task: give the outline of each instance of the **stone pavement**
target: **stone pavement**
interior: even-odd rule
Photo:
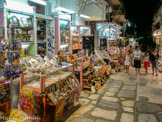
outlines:
[[[75,110],[75,112],[66,119],[66,122],[162,122],[162,74],[161,74],[157,77],[150,74],[148,75],[144,75],[144,70],[142,70],[142,75],[135,76],[134,68],[130,70],[131,74],[130,75],[123,73],[125,72],[118,73],[111,75],[102,89],[95,94],[91,94],[93,93],[87,91],[83,91],[81,95],[79,107]],[[149,72],[151,73],[151,69]]]

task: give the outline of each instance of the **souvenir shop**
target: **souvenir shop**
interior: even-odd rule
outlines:
[[[95,93],[101,88],[109,77],[111,68],[110,65],[106,65],[104,61],[97,57],[94,52],[95,49],[94,34],[91,34],[91,29],[89,26],[81,25],[75,25],[71,23],[72,19],[71,13],[69,14],[65,13],[65,9],[60,10],[61,7],[56,7],[57,11],[53,13],[44,6],[51,3],[42,1],[42,5],[37,4],[32,0],[28,0],[27,5],[11,0],[2,1],[0,8],[0,115],[4,121],[12,120],[17,121],[23,121],[28,120],[40,122],[57,121],[62,117],[64,111],[68,111],[79,99],[82,90],[87,89]],[[21,6],[20,8],[15,6]]]

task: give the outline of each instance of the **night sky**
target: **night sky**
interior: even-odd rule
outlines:
[[[154,14],[155,14],[162,3],[162,0],[122,0],[124,4],[126,11],[126,18],[130,20],[131,24],[132,25],[136,24],[137,26],[137,34],[138,38],[140,36],[144,37],[153,35],[152,34],[152,26],[153,18]]]

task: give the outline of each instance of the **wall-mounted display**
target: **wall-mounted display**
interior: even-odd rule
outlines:
[[[33,17],[34,16],[21,13],[18,13],[10,11],[7,11],[7,28],[9,28],[9,24],[13,24],[15,27],[15,38],[19,40],[21,40],[22,48],[21,52],[21,56],[34,56],[34,32],[33,21]],[[8,39],[9,37],[9,30],[8,32]]]
[[[78,53],[78,50],[79,52],[82,48],[82,46],[80,42],[80,26],[74,25],[72,25],[71,28],[71,32],[72,42],[73,54]]]
[[[47,49],[46,51],[47,47],[46,32],[46,20],[45,19],[37,18],[37,39],[38,49],[37,47],[38,51],[38,54],[42,57],[44,57],[46,55]]]

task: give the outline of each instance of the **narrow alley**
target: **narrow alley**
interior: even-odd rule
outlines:
[[[87,91],[83,91],[81,96],[80,101],[83,105],[66,120],[68,122],[162,122],[162,73],[161,75],[160,73],[158,77],[150,75],[145,75],[143,70],[141,75],[136,77],[134,69],[131,68],[130,72],[132,74],[128,75],[123,72],[111,75],[107,82],[104,86],[97,94],[93,94]],[[151,73],[151,69],[149,72]]]

